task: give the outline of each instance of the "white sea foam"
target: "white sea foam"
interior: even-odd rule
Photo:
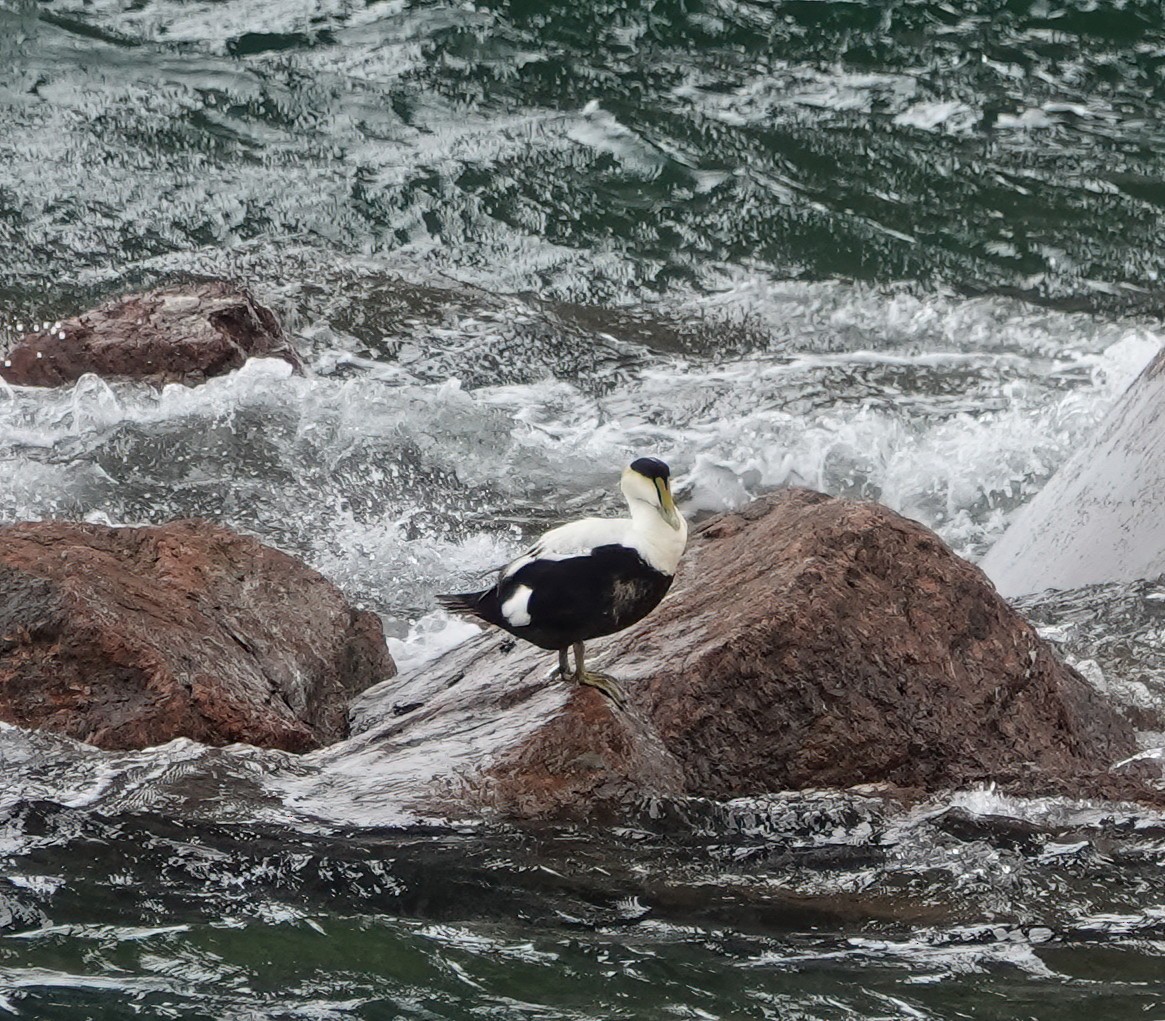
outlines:
[[[401,675],[415,671],[480,631],[476,625],[439,610],[425,615],[410,625],[407,634],[403,639],[389,637],[388,642],[389,649]]]
[[[670,461],[688,512],[729,509],[776,485],[805,484],[833,493],[875,498],[938,529],[961,553],[976,555],[1003,529],[1009,511],[1032,494],[1077,445],[1163,340],[1151,326],[1034,309],[1011,301],[876,291],[837,284],[792,284],[735,276],[718,291],[675,306],[679,317],[749,319],[754,349],[737,355],[682,355],[639,350],[637,366],[610,379],[550,379],[465,389],[455,375],[489,338],[470,324],[464,344],[444,340],[425,372],[439,377],[443,357],[451,374],[441,383],[361,371],[347,378],[294,376],[281,360],[258,360],[197,388],[111,385],[91,376],[56,391],[15,388],[0,406],[0,518],[62,516],[130,523],[188,515],[209,516],[256,534],[303,556],[364,602],[390,612],[396,639],[431,610],[433,593],[474,585],[536,532],[567,515],[618,512],[617,468],[635,454],[651,452]],[[319,364],[334,368],[338,361],[325,351]]]
[[[765,953],[743,963],[744,967],[783,970],[826,961],[849,961],[856,965],[863,960],[894,961],[920,972],[911,979],[912,983],[947,980],[955,975],[984,973],[1000,966],[1007,966],[1045,979],[1058,976],[1034,951],[1033,945],[1045,941],[1044,930],[1037,930],[1034,938],[1022,929],[999,925],[929,933],[924,931],[915,938],[906,940],[882,940],[851,937],[846,948],[819,952],[783,952]],[[906,1004],[892,997],[885,997],[900,1009],[892,1016],[925,1018],[932,1015],[914,1010],[900,1011]]]

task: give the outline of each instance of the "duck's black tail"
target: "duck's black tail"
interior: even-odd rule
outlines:
[[[492,588],[479,592],[452,594],[439,594],[435,597],[437,602],[446,609],[457,614],[470,616],[489,621],[497,614],[491,613],[492,604],[496,602],[496,598],[489,599],[496,594]]]
[[[472,613],[484,592],[476,593],[448,594],[438,594],[434,597],[440,605],[451,611],[461,613],[467,612]]]

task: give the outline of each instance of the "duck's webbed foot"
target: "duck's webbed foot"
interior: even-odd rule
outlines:
[[[620,707],[625,707],[627,703],[626,696],[617,680],[608,674],[588,671],[581,671],[573,676],[578,683],[596,688],[610,698]]]
[[[579,641],[573,645],[575,656],[575,672],[568,672],[568,658],[566,649],[559,650],[559,669],[563,679],[596,688],[606,695],[620,707],[625,707],[627,703],[626,697],[616,678],[604,673],[585,670],[585,644]]]

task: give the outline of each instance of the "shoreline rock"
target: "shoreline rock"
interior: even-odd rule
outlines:
[[[53,330],[27,333],[0,357],[0,378],[12,385],[52,387],[72,383],[88,372],[109,379],[145,381],[156,386],[172,383],[195,385],[240,367],[249,357],[276,357],[288,362],[301,375],[304,367],[272,312],[255,301],[250,292],[222,280],[169,286],[153,291],[116,298],[90,311],[63,321]]]
[[[45,520],[0,526],[0,720],[23,727],[42,728],[110,750],[142,749],[183,736],[212,746],[238,742],[299,752],[337,742],[347,735],[347,704],[352,695],[396,673],[377,615],[352,608],[333,584],[292,557],[207,521],[190,520],[137,529]]]
[[[785,790],[878,785],[908,794],[998,782],[1011,792],[1125,797],[1137,784],[1108,772],[1113,763],[1136,752],[1133,729],[1079,674],[1064,664],[993,588],[982,571],[959,558],[930,530],[887,509],[794,489],[772,494],[735,513],[720,515],[696,529],[672,594],[643,623],[595,644],[588,661],[619,676],[630,701],[622,711],[593,689],[568,686],[555,678],[555,656],[488,632],[438,659],[413,677],[371,689],[353,703],[355,733],[336,754],[366,756],[381,776],[400,777],[399,796],[423,813],[490,812],[525,820],[616,820],[652,797],[695,796],[721,800]]]
[[[1136,767],[1113,772],[1111,766],[1137,752],[1133,727],[998,596],[982,571],[957,557],[929,530],[884,508],[795,489],[778,492],[696,528],[674,590],[656,612],[632,629],[590,645],[588,661],[619,676],[630,702],[623,710],[594,689],[567,684],[556,678],[556,657],[498,632],[484,632],[408,677],[373,683],[395,673],[376,615],[354,611],[330,582],[291,558],[208,522],[184,521],[154,528],[114,528],[57,521],[0,526],[0,721],[41,728],[116,750],[144,747],[182,736],[210,745],[239,741],[296,752],[317,749],[294,785],[299,806],[367,803],[378,819],[501,818],[529,822],[627,822],[659,799],[709,799],[710,803],[803,789],[864,789],[898,801],[995,782],[1006,793],[1163,802]],[[352,696],[350,737],[344,739],[346,700]]]

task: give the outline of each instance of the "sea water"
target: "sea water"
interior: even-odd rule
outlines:
[[[681,506],[697,519],[790,483],[884,503],[934,528],[960,554],[975,560],[1093,428],[1163,341],[1159,310],[1162,14],[1157,4],[848,2],[479,3],[1,1],[0,15],[0,308],[9,337],[128,289],[207,274],[239,280],[279,313],[310,368],[305,378],[264,360],[193,389],[84,380],[54,391],[0,386],[0,522],[53,516],[126,525],[202,515],[255,535],[309,562],[382,618],[401,669],[414,671],[473,631],[434,607],[433,593],[472,586],[542,529],[571,515],[618,513],[617,473],[631,457],[651,452],[672,464]],[[1111,1018],[1165,1013],[1165,819],[1129,805],[1006,798],[988,788],[894,808],[870,791],[780,793],[736,802],[654,805],[623,829],[571,831],[417,820],[369,797],[312,802],[318,759],[181,741],[125,755],[0,727],[0,1011],[33,1018]],[[1067,659],[1120,704],[1151,718],[1164,699],[1161,581],[1033,597],[1022,607]],[[337,756],[325,768],[375,776],[375,761]]]

